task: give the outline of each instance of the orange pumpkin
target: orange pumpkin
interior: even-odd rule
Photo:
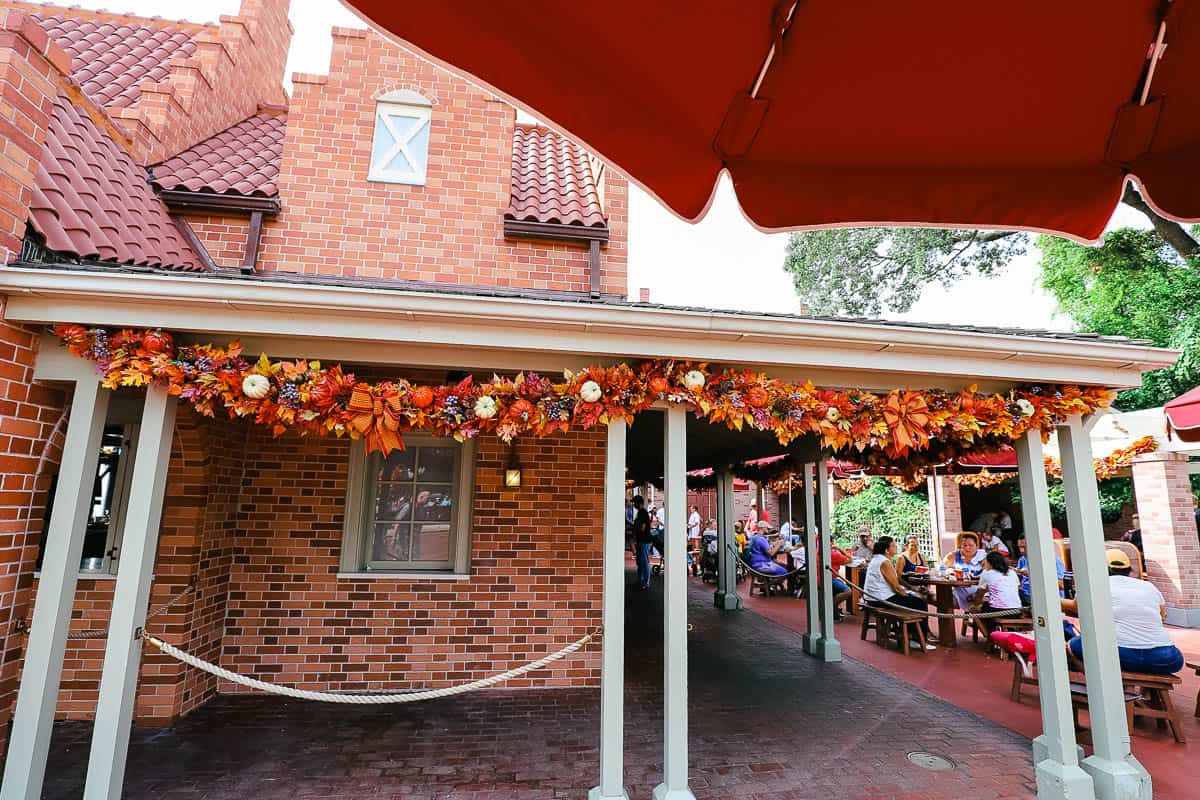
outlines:
[[[747,402],[753,407],[757,408],[761,408],[765,406],[769,399],[767,391],[762,386],[751,386],[746,393]]]
[[[65,340],[72,341],[80,340],[87,336],[88,332],[87,328],[81,325],[73,324],[65,324],[57,327],[57,332],[60,337]]]
[[[310,389],[310,400],[317,406],[322,408],[330,406],[336,401],[337,395],[337,388],[336,384],[328,380],[320,380],[312,385]]]
[[[528,419],[532,414],[534,409],[532,404],[527,399],[519,398],[512,402],[507,411],[508,417],[512,419]]]
[[[427,408],[432,404],[434,397],[432,389],[427,386],[418,386],[413,388],[412,392],[413,404],[417,407],[423,409]]]
[[[658,375],[650,377],[649,384],[649,389],[651,394],[656,396],[664,393],[669,389],[669,384],[665,377]]]
[[[142,336],[141,345],[148,352],[152,354],[162,353],[168,351],[173,345],[173,340],[170,334],[160,330],[148,331]]]

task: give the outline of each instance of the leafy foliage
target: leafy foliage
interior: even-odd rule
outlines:
[[[1134,501],[1131,479],[1126,478],[1113,478],[1097,482],[1099,504],[1102,521],[1106,523],[1114,522],[1121,517],[1124,507]],[[1064,487],[1061,481],[1052,481],[1048,488],[1050,512],[1053,523],[1060,528],[1065,528],[1067,516]],[[1014,485],[1012,491],[1012,504],[1021,506],[1021,496],[1019,486]]]
[[[864,490],[855,495],[843,499],[834,506],[832,518],[834,535],[843,540],[853,537],[863,527],[870,529],[874,536],[889,535],[901,538],[907,535],[915,525],[929,522],[928,500],[920,495],[906,492],[879,478],[870,478]]]
[[[1116,406],[1128,410],[1157,406],[1200,383],[1200,260],[1181,258],[1155,231],[1121,229],[1110,232],[1099,247],[1089,247],[1053,237],[1040,237],[1042,284],[1083,331],[1148,339],[1156,345],[1180,349],[1184,353],[1173,367],[1144,374],[1142,386],[1120,394]]]
[[[814,313],[878,316],[885,308],[900,312],[909,310],[926,284],[937,282],[947,286],[968,274],[994,275],[1012,258],[1025,252],[1030,237],[1021,233],[922,228],[841,228],[789,234],[784,270],[791,274],[796,293]]]

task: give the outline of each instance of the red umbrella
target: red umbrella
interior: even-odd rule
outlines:
[[[874,223],[1046,229],[1091,239],[1101,234],[1129,176],[1135,176],[1157,211],[1181,219],[1200,219],[1200,9],[1180,0],[1013,0],[1006,2],[847,0],[612,0],[606,3],[565,3],[556,1],[395,3],[388,0],[347,0],[365,16],[438,62],[455,67],[581,141],[688,220],[703,216],[721,170],[728,169],[745,213],[764,230]]]
[[[1168,432],[1172,433],[1185,442],[1200,442],[1200,386],[1179,396],[1165,404],[1164,409],[1168,424]]]

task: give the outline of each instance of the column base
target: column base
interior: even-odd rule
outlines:
[[[1179,608],[1167,606],[1167,615],[1166,620],[1167,624],[1179,627],[1192,628],[1200,628],[1200,608]]]
[[[827,638],[823,638],[817,641],[817,656],[827,662],[840,662],[842,659],[840,644],[836,639]]]
[[[628,792],[622,787],[620,794],[603,794],[601,788],[598,786],[590,789],[588,793],[588,800],[629,800]]]
[[[821,654],[820,647],[820,637],[816,635],[802,634],[802,649],[808,654],[819,658]]]
[[[1049,759],[1036,763],[1035,771],[1038,800],[1092,800],[1096,797],[1092,778],[1077,765],[1067,765]]]
[[[1130,755],[1123,760],[1115,761],[1092,756],[1081,761],[1081,768],[1092,778],[1096,800],[1153,800],[1151,776],[1134,756]]]
[[[723,610],[739,610],[743,608],[743,601],[739,594],[735,591],[729,592],[719,590],[714,593],[714,606]]]
[[[689,788],[670,788],[664,783],[655,787],[653,791],[653,800],[696,800],[694,795]]]
[[[1045,761],[1054,761],[1050,749],[1047,743],[1047,735],[1043,734],[1034,738],[1032,741],[1033,763],[1039,764]],[[1075,745],[1076,755],[1076,763],[1082,762],[1086,756],[1085,750],[1077,744]]]

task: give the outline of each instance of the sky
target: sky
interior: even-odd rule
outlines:
[[[637,187],[630,188],[629,292],[636,297],[640,288],[648,288],[654,302],[751,311],[798,312],[800,307],[789,277],[782,269],[787,235],[758,233],[742,216],[728,178],[722,178],[714,201],[705,219],[694,225],[680,220]],[[1061,330],[1071,329],[1071,319],[1057,313],[1054,301],[1037,283],[1037,250],[1013,260],[999,276],[966,278],[948,289],[930,285],[908,313],[887,316],[913,321]],[[286,72],[324,73],[328,70],[331,26],[363,27],[362,21],[335,0],[292,0],[291,17],[294,33]],[[215,21],[220,14],[237,14],[240,0],[85,0],[71,0],[70,4],[93,9],[104,8],[143,15],[206,22]],[[1121,206],[1109,227],[1124,226],[1149,227],[1144,216]]]

